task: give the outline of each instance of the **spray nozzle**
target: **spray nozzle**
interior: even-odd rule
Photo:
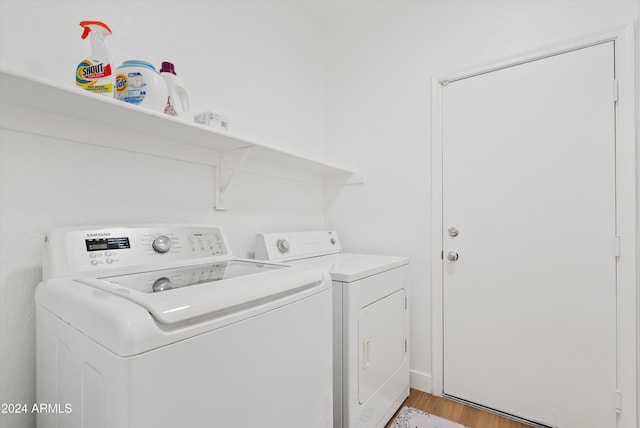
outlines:
[[[82,39],[86,39],[92,31],[96,34],[103,40],[107,36],[112,34],[111,29],[107,25],[102,22],[98,21],[81,21],[80,26],[84,29],[83,33],[81,37]]]

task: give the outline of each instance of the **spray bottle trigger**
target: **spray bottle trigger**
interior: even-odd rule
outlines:
[[[89,35],[92,30],[95,30],[102,40],[108,35],[111,35],[112,33],[111,29],[104,23],[100,21],[81,21],[80,25],[84,30],[82,35],[82,39],[84,39]]]

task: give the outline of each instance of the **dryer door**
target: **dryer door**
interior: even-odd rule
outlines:
[[[359,367],[358,386],[358,399],[360,404],[364,403],[403,365],[406,354],[406,333],[405,316],[406,294],[405,290],[401,289],[376,301],[361,309],[358,318]]]

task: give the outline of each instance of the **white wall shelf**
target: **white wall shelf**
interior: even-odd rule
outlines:
[[[84,122],[108,126],[116,126],[120,129],[182,144],[200,147],[211,151],[219,170],[239,169],[240,165],[235,161],[235,166],[225,165],[224,152],[245,152],[248,158],[293,170],[320,175],[324,184],[351,184],[364,183],[364,174],[332,160],[302,155],[226,132],[217,130],[198,124],[186,121],[110,98],[98,95],[72,87],[68,87],[33,76],[26,77],[7,71],[0,71],[0,102],[35,110],[68,117]],[[221,196],[228,187],[230,178],[216,182],[217,209],[225,209]]]

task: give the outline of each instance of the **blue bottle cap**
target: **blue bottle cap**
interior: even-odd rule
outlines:
[[[156,70],[152,64],[148,62],[140,60],[126,60],[117,68],[126,67],[141,67],[149,69],[155,72],[156,72]]]

